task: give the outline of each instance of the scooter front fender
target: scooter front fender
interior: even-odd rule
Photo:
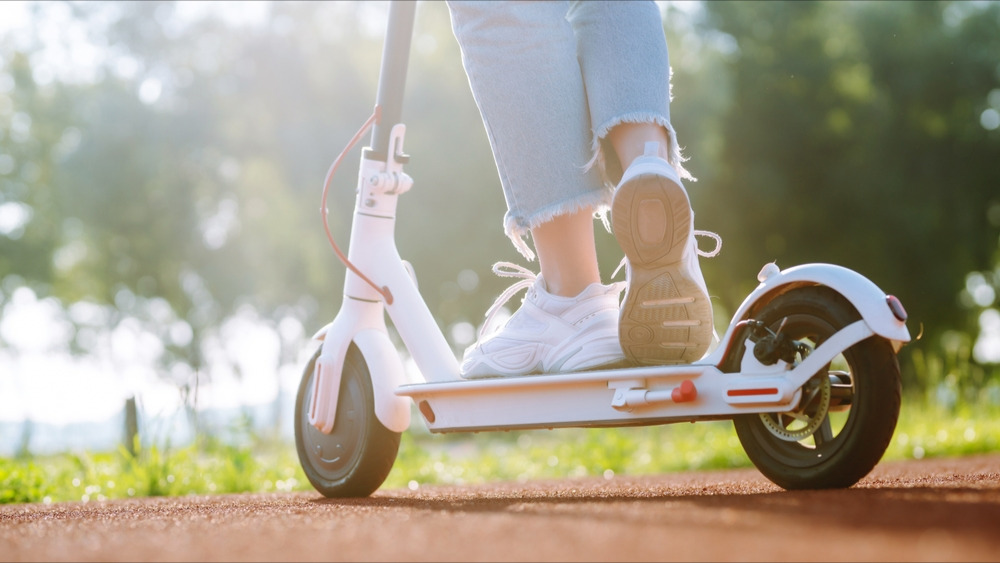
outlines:
[[[765,305],[779,295],[797,287],[819,285],[828,287],[845,297],[855,308],[874,333],[891,341],[896,349],[911,339],[904,320],[898,319],[890,307],[887,294],[871,281],[859,273],[844,267],[831,264],[815,263],[796,266],[782,271],[772,264],[766,265],[759,275],[760,285],[747,296],[734,315],[727,332],[721,340],[725,343],[738,336],[739,322],[750,318]],[[707,361],[718,363],[722,361],[730,346],[718,348]]]
[[[376,417],[388,429],[394,432],[402,432],[408,429],[410,422],[410,400],[395,394],[395,389],[406,382],[403,366],[397,351],[386,333],[375,329],[365,329],[356,334],[353,341],[360,351],[369,369],[374,397],[374,406]]]
[[[386,331],[381,303],[345,299],[344,305],[336,318],[312,337],[323,343],[314,374],[316,381],[309,422],[322,432],[327,433],[332,432],[339,401],[339,390],[345,356],[351,341],[357,346],[368,368],[373,393],[375,415],[386,428],[395,432],[405,431],[409,427],[410,419],[409,401],[395,394],[395,388],[406,382],[401,360]]]

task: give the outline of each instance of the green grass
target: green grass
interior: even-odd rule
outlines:
[[[626,429],[574,429],[437,436],[411,431],[404,434],[398,458],[383,488],[414,488],[428,484],[459,484],[569,477],[655,474],[698,469],[750,467],[730,422],[722,421]],[[148,446],[132,455],[125,451],[94,453],[72,453],[16,459],[0,459],[0,503],[87,501],[132,497],[303,490],[312,490],[300,466],[292,444],[271,440],[251,439],[242,445],[225,444],[216,439],[204,438],[184,447]],[[920,396],[910,396],[904,402],[896,432],[884,460],[968,455],[1000,451],[1000,405],[982,403],[944,406]]]
[[[235,446],[222,444],[214,440],[200,440],[194,444],[179,448],[149,446],[132,455],[125,451],[92,453],[86,452],[34,457],[26,459],[0,459],[0,503],[89,501],[119,498],[243,492],[264,492],[302,489],[309,486],[294,454],[294,446],[258,443],[253,446]]]

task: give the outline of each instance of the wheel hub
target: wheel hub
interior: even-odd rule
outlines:
[[[772,435],[784,441],[793,442],[798,442],[813,435],[820,427],[828,414],[831,398],[831,386],[830,377],[824,372],[808,380],[802,389],[803,397],[797,410],[781,413],[761,413],[760,417],[764,425]]]

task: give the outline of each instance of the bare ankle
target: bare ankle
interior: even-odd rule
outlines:
[[[596,253],[596,246],[594,238],[593,215],[591,210],[581,210],[573,213],[557,216],[547,222],[532,229],[532,236],[538,256],[541,273],[549,293],[564,297],[575,297],[591,284],[601,282]]]
[[[646,142],[653,141],[659,142],[659,156],[664,159],[668,159],[669,149],[669,139],[667,131],[661,126],[655,123],[648,122],[638,123],[623,122],[617,125],[608,132],[607,138],[616,152],[623,170],[627,169],[634,159],[644,154]]]

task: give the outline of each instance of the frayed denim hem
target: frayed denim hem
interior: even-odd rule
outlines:
[[[683,157],[678,143],[676,139],[676,133],[669,121],[661,115],[653,113],[632,113],[619,116],[603,124],[596,129],[592,146],[593,156],[585,167],[586,171],[598,165],[603,181],[609,186],[614,188],[620,180],[624,171],[612,147],[606,138],[611,129],[622,123],[655,123],[665,128],[668,134],[669,146],[667,150],[669,163],[675,168],[681,178],[691,181],[697,181],[682,165],[688,159]]]
[[[606,230],[611,231],[608,215],[612,199],[613,193],[609,188],[589,192],[577,198],[549,205],[538,210],[527,216],[515,216],[508,212],[504,220],[504,231],[520,254],[530,262],[535,260],[535,254],[524,239],[531,229],[549,221],[557,216],[576,212],[585,209],[592,209],[596,218],[600,219]]]

